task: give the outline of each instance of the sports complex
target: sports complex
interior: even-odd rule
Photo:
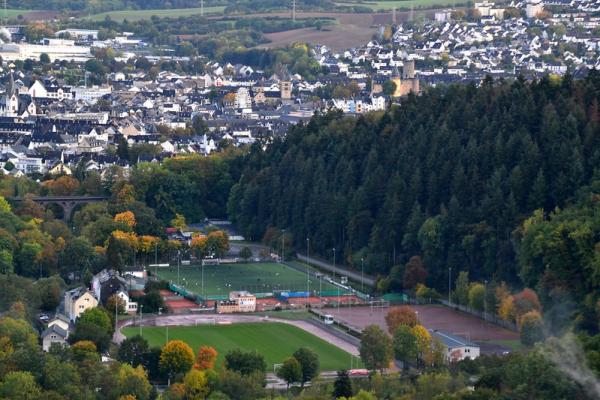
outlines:
[[[300,304],[326,302],[359,302],[361,294],[353,293],[349,286],[333,284],[331,278],[303,264],[296,263],[292,266],[282,263],[269,263],[239,263],[179,266],[161,268],[155,272],[160,279],[170,282],[172,290],[188,298],[195,298],[199,301],[213,301],[227,299],[231,291],[247,291],[255,295],[257,300],[272,299],[296,302]]]
[[[269,370],[279,364],[301,347],[307,347],[318,353],[322,372],[363,367],[358,356],[357,332],[361,332],[367,324],[376,324],[386,330],[385,316],[389,310],[389,301],[373,299],[353,289],[339,273],[327,275],[299,261],[283,262],[265,262],[179,265],[157,268],[152,271],[159,279],[169,282],[169,290],[160,291],[171,313],[166,316],[147,316],[141,326],[134,320],[121,329],[122,337],[129,337],[141,333],[152,346],[162,346],[170,340],[178,339],[188,343],[196,352],[200,346],[212,346],[218,351],[220,363],[229,351],[238,348],[248,351],[256,351],[264,356]],[[501,353],[519,341],[515,333],[452,309],[435,305],[413,306],[425,328],[445,331],[478,341],[484,352]],[[222,314],[218,307],[229,300],[231,292],[248,292],[255,296],[255,314]],[[345,332],[319,321],[326,313],[347,328]],[[312,316],[305,311],[307,306],[316,308],[329,307],[321,311],[315,311]]]
[[[309,348],[319,354],[320,370],[329,371],[362,367],[356,344],[328,332],[320,322],[309,321],[305,311],[294,315],[302,315],[300,319],[282,317],[286,313],[272,313],[273,318],[265,318],[265,314],[238,315],[232,314],[215,314],[212,310],[216,303],[229,298],[231,292],[244,291],[252,293],[256,298],[256,312],[284,309],[305,309],[307,305],[317,307],[364,303],[363,295],[345,284],[337,283],[341,280],[338,274],[334,283],[333,274],[329,276],[301,263],[252,262],[248,263],[197,264],[162,267],[150,271],[160,279],[169,282],[169,290],[160,290],[171,314],[161,316],[145,316],[140,330],[139,321],[133,320],[121,329],[122,337],[130,337],[141,333],[151,346],[162,346],[170,340],[178,339],[188,343],[196,352],[200,346],[212,346],[218,351],[220,363],[228,351],[239,348],[248,351],[256,351],[264,356],[269,370],[283,361],[301,347]]]

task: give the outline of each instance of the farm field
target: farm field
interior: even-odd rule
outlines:
[[[26,15],[35,12],[39,12],[35,10],[21,9],[6,9],[6,15],[3,8],[1,11],[0,9],[0,18],[5,18],[5,17],[9,18],[13,18],[19,16],[17,15],[21,15],[25,17]]]
[[[353,25],[342,25],[338,24],[327,26],[327,28],[319,31],[313,28],[306,28],[274,33],[264,34],[271,42],[258,46],[261,48],[283,48],[294,42],[305,42],[313,44],[323,44],[334,49],[342,49],[351,47],[368,42],[373,37],[374,29],[360,27]]]
[[[112,11],[96,14],[91,16],[91,20],[98,21],[104,20],[108,15],[112,20],[119,21],[126,19],[130,21],[136,21],[144,19],[149,19],[154,15],[161,17],[174,17],[187,16],[195,14],[200,14],[200,8],[187,8],[183,9],[160,9],[138,10],[128,10]],[[222,14],[226,6],[214,6],[212,7],[204,7],[204,14]]]
[[[463,0],[458,0],[454,1],[450,0],[392,0],[390,1],[368,1],[363,3],[359,3],[337,2],[338,5],[353,6],[359,5],[364,7],[368,7],[375,11],[378,10],[391,10],[392,8],[401,9],[408,9],[412,7],[417,8],[431,8],[449,6],[467,3]]]
[[[341,50],[361,44],[366,44],[377,33],[378,27],[392,22],[392,12],[376,13],[347,13],[325,12],[297,12],[297,18],[334,18],[337,23],[327,25],[321,30],[307,28],[264,34],[271,42],[257,46],[261,48],[279,48],[287,46],[294,42],[307,42],[313,44],[322,44],[337,50]],[[290,13],[250,14],[254,17],[265,16],[288,18]],[[397,11],[396,16],[398,21],[406,21],[409,17],[410,11]],[[433,18],[434,10],[421,10],[414,13],[415,17],[423,15],[429,18]]]
[[[189,291],[202,296],[227,296],[232,290],[245,290],[255,293],[269,293],[275,290],[290,291],[307,291],[307,279],[306,274],[278,263],[241,263],[237,264],[205,265],[203,275],[200,265],[184,266],[180,267],[179,278],[179,284]],[[178,284],[177,267],[160,269],[157,274],[160,278]],[[310,291],[319,290],[319,279],[311,275],[310,282]],[[338,288],[322,279],[321,285],[322,291],[334,291]],[[204,278],[204,293],[202,293],[202,274]]]
[[[320,366],[322,371],[331,371],[350,368],[350,354],[297,327],[281,323],[241,323],[228,325],[210,325],[169,327],[169,340],[177,339],[186,342],[196,353],[201,345],[213,346],[218,352],[218,363],[222,362],[225,354],[229,351],[237,348],[247,351],[255,350],[264,356],[267,364],[267,370],[272,371],[274,365],[282,362],[300,347],[308,347],[319,355]],[[144,327],[143,334],[151,346],[163,346],[166,341],[166,327]],[[133,336],[139,333],[138,328],[134,327],[129,327],[122,330],[125,336]],[[355,366],[358,361],[354,359],[353,363]]]

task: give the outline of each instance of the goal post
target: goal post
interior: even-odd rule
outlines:
[[[276,374],[276,371],[284,365],[281,363],[276,363],[274,364],[273,365],[273,373]]]
[[[216,325],[216,318],[201,318],[195,320],[195,325]]]

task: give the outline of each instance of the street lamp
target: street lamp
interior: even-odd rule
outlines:
[[[140,305],[140,336],[142,336],[142,330],[143,314],[143,305]]]
[[[115,296],[115,315],[115,335],[117,331],[118,313],[118,300],[119,298],[115,292]]]
[[[118,294],[117,296],[118,291],[113,294],[113,295],[115,303],[115,325],[114,327],[115,331],[115,335],[117,331],[118,313],[118,308],[117,310],[118,302],[118,298],[119,300]],[[112,289],[114,287],[113,284],[110,284],[110,288]]]
[[[177,253],[177,284],[180,285],[180,250],[178,250]]]
[[[452,269],[453,268],[449,267],[449,271],[448,288],[448,302],[450,306],[451,298],[451,279]]]
[[[487,280],[484,280],[484,300],[483,298],[484,306],[484,319],[486,319],[487,315],[487,300],[486,302],[487,296]]]
[[[336,265],[335,267],[336,255],[336,250],[334,246],[333,251],[333,270],[334,278],[333,280],[336,285],[338,290],[337,293],[337,310],[339,316],[340,298],[340,293],[339,286],[335,283]]]
[[[321,310],[322,308],[322,274],[319,274],[319,306]]]
[[[332,249],[333,253],[333,279],[335,283],[336,267],[336,251],[335,247]]]
[[[361,257],[361,292],[364,292],[364,258]]]
[[[285,261],[284,256],[285,258],[285,229],[282,229],[282,249],[281,262],[283,262]]]
[[[158,262],[157,263],[158,257],[158,239],[155,243],[155,276],[157,276]]]
[[[310,240],[307,236],[306,240],[307,244],[307,265],[306,269],[307,275],[307,303],[310,295],[310,275],[308,261],[310,246]]]

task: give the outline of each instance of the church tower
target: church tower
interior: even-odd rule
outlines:
[[[6,87],[6,91],[2,99],[2,103],[4,107],[4,115],[9,116],[15,116],[18,114],[19,106],[19,101],[17,93],[15,88],[14,77],[11,70],[9,77],[9,81]]]
[[[291,77],[286,65],[283,65],[279,73],[279,79],[280,79],[279,83],[280,95],[282,100],[290,100],[292,97],[292,86]]]

